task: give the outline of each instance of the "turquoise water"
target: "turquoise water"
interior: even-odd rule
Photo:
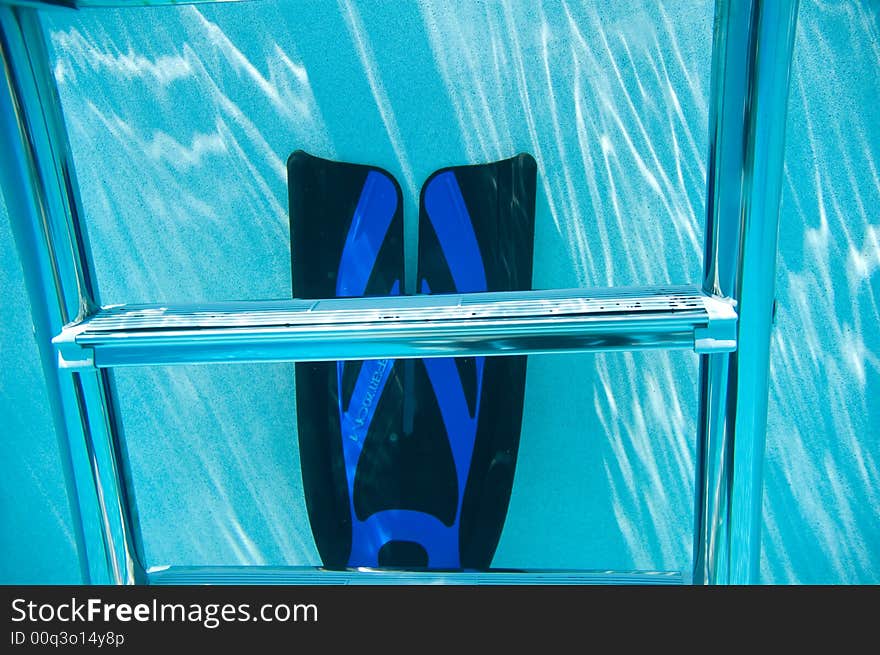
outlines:
[[[403,185],[410,241],[415,238],[417,190],[429,173],[442,166],[491,160],[528,150],[539,161],[535,288],[694,282],[700,278],[704,212],[712,2],[613,3],[442,2],[341,1],[53,13],[45,22],[71,139],[102,303],[272,298],[290,296],[285,159],[297,147],[332,158],[373,163],[391,170]],[[880,96],[880,9],[875,2],[820,3],[803,0],[795,52],[781,217],[777,329],[773,340],[761,581],[767,582],[879,582],[878,442],[880,411],[871,396],[879,376],[880,126],[863,110]],[[697,357],[689,352],[530,357],[519,464],[509,514],[494,563],[498,567],[687,570],[690,563]],[[317,564],[302,500],[291,364],[121,370],[115,375],[146,564]],[[3,551],[0,580],[65,581],[76,579],[72,532],[21,276],[3,212],[3,284],[19,309],[3,328],[3,346],[21,366],[0,376],[4,421],[13,437],[4,441],[3,520]]]

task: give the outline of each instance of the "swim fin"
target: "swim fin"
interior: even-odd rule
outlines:
[[[521,422],[526,358],[434,358],[407,362],[388,360],[296,364],[296,386],[299,440],[304,490],[312,531],[325,567],[452,568],[489,568],[505,518],[512,483]],[[323,160],[297,150],[288,161],[294,297],[307,298],[393,294],[401,293],[403,273],[402,195],[391,174],[374,167]],[[531,281],[536,165],[529,155],[490,164],[444,169],[433,174],[423,186],[420,205],[418,281],[420,293],[528,289]]]
[[[458,567],[482,569],[489,568],[503,527],[512,486],[520,436],[527,356],[487,357],[421,359],[419,365],[428,375],[416,379],[415,433],[444,430],[455,454],[458,504],[456,521],[458,536]],[[531,289],[537,165],[529,154],[487,164],[453,167],[435,172],[423,185],[420,204],[418,279],[420,293],[458,293],[525,290]]]
[[[376,167],[330,161],[297,150],[288,158],[289,200],[293,296],[300,298],[328,298],[340,296],[396,295],[401,291],[404,272],[402,197],[400,187],[390,174]],[[354,478],[367,432],[393,434],[400,428],[403,394],[398,368],[393,360],[372,360],[361,362],[298,362],[295,366],[297,416],[302,477],[308,515],[316,545],[325,567],[342,568],[348,566],[351,559],[354,507]]]

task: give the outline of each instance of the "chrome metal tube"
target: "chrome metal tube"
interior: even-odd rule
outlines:
[[[694,558],[694,582],[706,584],[749,584],[757,580],[760,550],[762,471],[766,423],[770,337],[774,291],[778,224],[789,79],[798,1],[719,0],[716,5],[710,105],[710,140],[703,291],[735,299],[739,311],[737,352],[701,356],[700,377],[700,414],[698,426]]]
[[[66,322],[87,317],[93,308],[93,278],[84,231],[80,223],[79,204],[63,119],[36,10],[0,6],[0,45],[2,49],[3,79],[0,88],[0,149],[5,154],[0,176],[11,224],[28,291],[37,341],[65,468],[84,580],[92,583],[133,582],[139,572],[130,547],[130,530],[123,484],[119,476],[106,389],[109,383],[105,372],[74,373],[58,370],[51,339]]]

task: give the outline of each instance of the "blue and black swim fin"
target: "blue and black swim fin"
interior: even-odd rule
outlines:
[[[331,568],[361,567],[483,569],[490,567],[507,511],[518,447],[525,383],[526,357],[433,358],[409,362],[386,360],[296,364],[298,426],[303,483],[313,535],[324,565]],[[294,296],[304,298],[400,294],[402,287],[404,252],[401,190],[392,176],[379,168],[320,159],[297,150],[288,161]],[[532,275],[536,166],[529,154],[489,164],[448,168],[434,173],[423,186],[420,200],[418,286],[419,293],[459,293],[529,289]]]

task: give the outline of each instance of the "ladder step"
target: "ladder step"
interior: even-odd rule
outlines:
[[[364,569],[340,571],[308,567],[266,567],[236,566],[232,567],[157,567],[147,571],[147,582],[154,585],[322,585],[441,584],[492,585],[541,584],[547,585],[586,584],[682,585],[688,583],[681,572],[654,571],[578,571],[530,570],[475,572],[446,572],[375,570]]]
[[[183,305],[123,305],[106,307],[92,315],[66,326],[54,340],[62,368],[83,368],[231,362],[318,361],[372,359],[662,349],[692,349],[700,353],[735,351],[737,312],[728,300],[711,296],[692,286],[669,286],[329,299],[315,300],[250,301]]]

